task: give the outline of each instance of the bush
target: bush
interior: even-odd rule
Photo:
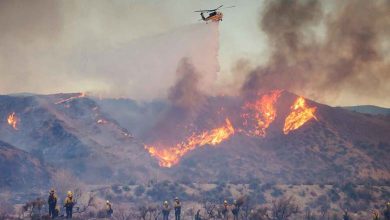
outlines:
[[[272,196],[274,197],[278,197],[284,194],[283,191],[276,187],[274,187],[272,192],[271,193]]]
[[[184,200],[188,199],[188,195],[185,192],[184,188],[178,184],[173,184],[168,181],[163,181],[165,182],[159,182],[153,185],[146,193],[149,196],[153,199],[157,201],[169,200],[172,199],[177,196],[178,197],[183,200]]]
[[[111,188],[113,192],[117,194],[121,194],[122,192],[122,190],[119,185],[115,184],[117,185],[112,185]]]
[[[138,198],[139,197],[145,192],[145,190],[144,186],[140,185],[138,185],[135,189],[135,194]]]
[[[130,187],[128,186],[123,186],[122,189],[127,192],[130,191]]]
[[[353,200],[354,200],[358,199],[358,195],[355,189],[356,185],[352,183],[348,183],[346,184],[341,188],[343,192],[347,195],[347,197]]]
[[[340,200],[340,197],[337,191],[333,188],[328,191],[328,196],[332,202],[336,202]]]

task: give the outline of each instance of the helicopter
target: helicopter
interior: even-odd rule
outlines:
[[[222,5],[215,9],[203,10],[198,10],[193,12],[200,12],[200,14],[202,18],[201,20],[206,21],[206,24],[208,21],[217,22],[222,21],[223,15],[223,13],[218,11],[220,9],[224,6]],[[235,6],[224,7],[223,9],[235,7]],[[206,18],[205,15],[206,12],[208,14]]]

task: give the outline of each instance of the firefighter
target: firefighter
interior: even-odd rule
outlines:
[[[181,210],[181,203],[178,197],[176,197],[174,203],[175,216],[175,220],[180,220]]]
[[[66,212],[66,216],[67,220],[69,218],[71,219],[72,217],[73,207],[75,203],[73,197],[73,195],[71,191],[68,191],[67,194],[67,196],[65,200],[64,205]]]
[[[226,220],[228,219],[228,204],[227,200],[224,200],[222,210],[223,219]]]
[[[390,220],[390,202],[387,202],[386,205],[386,207],[383,214],[384,214],[384,219],[386,220]]]
[[[57,197],[55,193],[55,190],[53,189],[51,189],[49,193],[48,202],[49,211],[49,215],[51,218],[55,218],[55,210],[57,203]]]
[[[233,219],[236,220],[238,220],[239,213],[239,209],[240,209],[239,205],[238,205],[236,200],[234,200],[233,204],[232,213],[234,217]]]
[[[169,201],[164,201],[163,206],[162,212],[163,216],[163,220],[168,220],[169,218],[170,208],[168,202]]]
[[[113,212],[112,205],[109,201],[108,199],[106,202],[106,209],[107,217],[111,218],[110,217],[112,216]]]

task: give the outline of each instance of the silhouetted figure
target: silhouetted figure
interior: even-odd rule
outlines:
[[[75,203],[73,199],[73,195],[71,191],[68,191],[67,196],[65,200],[64,205],[66,212],[66,216],[67,220],[68,218],[72,219],[73,207]]]
[[[49,212],[49,216],[52,218],[53,218],[57,217],[55,215],[55,211],[57,203],[57,196],[55,194],[55,190],[53,189],[52,188],[49,194],[48,201]]]
[[[175,220],[180,220],[181,210],[181,203],[179,199],[177,198],[179,197],[176,197],[174,203],[175,216]]]
[[[234,200],[233,204],[232,213],[234,218],[232,219],[237,220],[238,220],[239,212],[240,208],[239,205],[238,205],[236,200]]]
[[[223,218],[224,220],[228,220],[228,210],[229,212],[228,207],[228,202],[225,200],[223,204],[222,211]]]
[[[112,205],[109,201],[108,199],[106,202],[106,211],[107,217],[111,217],[113,213]]]
[[[169,206],[168,201],[164,201],[163,206],[162,212],[163,216],[163,220],[169,220],[170,207]]]

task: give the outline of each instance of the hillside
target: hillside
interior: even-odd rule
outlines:
[[[48,185],[46,180],[50,178],[50,171],[40,159],[28,153],[2,141],[0,141],[0,189],[3,190],[18,189],[18,191],[43,187],[47,187]]]
[[[177,180],[183,182],[198,182],[202,183],[223,181],[244,182],[258,178],[263,182],[277,182],[283,184],[295,184],[308,183],[329,184],[346,181],[388,183],[390,179],[390,155],[390,121],[387,117],[363,114],[306,100],[302,109],[310,111],[311,117],[297,128],[287,131],[285,126],[286,120],[295,111],[291,109],[299,99],[297,95],[281,90],[276,99],[266,105],[260,101],[274,93],[252,97],[200,97],[197,103],[190,103],[189,107],[180,104],[163,101],[141,103],[124,99],[98,99],[79,94],[32,95],[16,96],[0,96],[0,139],[18,148],[18,154],[28,153],[34,157],[40,158],[47,166],[51,166],[55,169],[67,169],[87,183],[101,184],[138,182],[143,183],[152,180]],[[183,147],[192,138],[204,138],[222,131],[227,132],[225,136],[197,142],[191,149],[174,156],[169,168],[161,166],[162,158],[152,154],[149,146],[156,146],[156,150],[168,149],[178,143]],[[273,110],[271,116],[262,110],[265,105]],[[6,178],[13,178],[14,173],[8,173]],[[229,120],[231,128],[226,127]]]

